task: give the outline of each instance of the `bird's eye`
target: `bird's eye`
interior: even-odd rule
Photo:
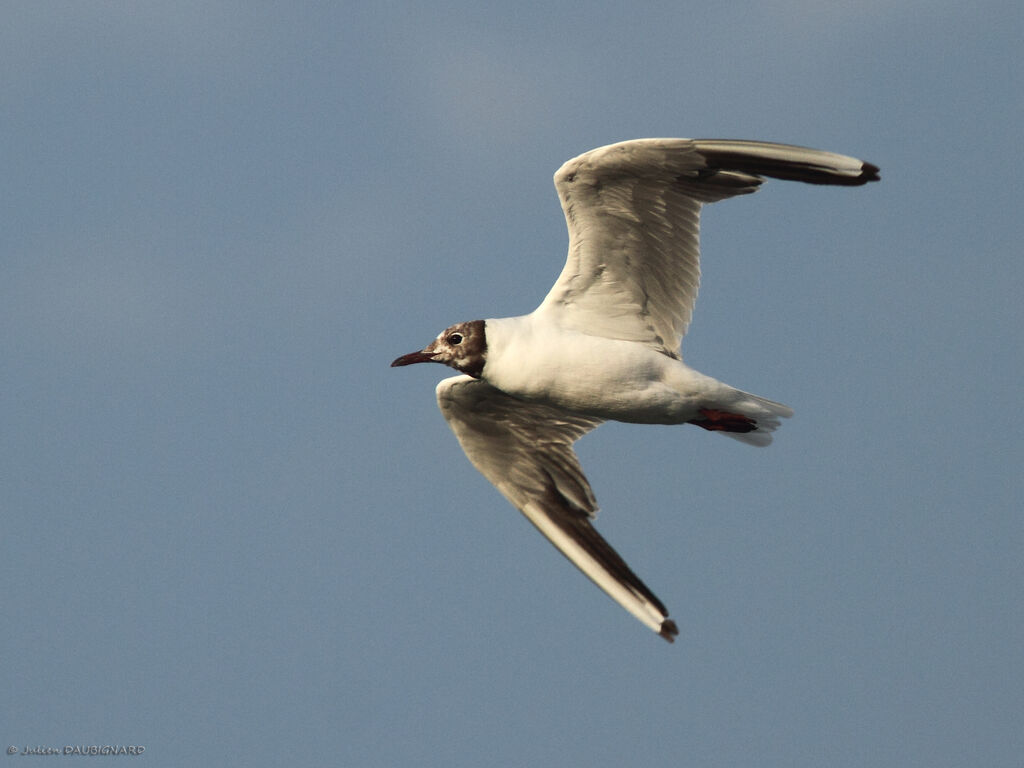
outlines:
[[[457,345],[462,343],[463,339],[463,335],[459,333],[451,333],[447,338],[448,343],[452,345]]]

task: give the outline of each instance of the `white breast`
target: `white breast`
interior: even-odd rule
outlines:
[[[515,318],[487,319],[486,326],[488,348],[483,377],[490,384],[515,397],[546,403],[577,412],[621,421],[647,423],[680,423],[693,417],[697,408],[691,401],[705,394],[708,386],[719,383],[690,369],[680,362],[641,344],[588,335],[535,321],[532,314]]]

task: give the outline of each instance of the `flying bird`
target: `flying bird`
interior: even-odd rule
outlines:
[[[691,319],[699,285],[699,217],[702,205],[757,191],[765,176],[822,185],[856,186],[880,179],[877,166],[847,156],[789,145],[752,141],[689,139],[641,139],[602,146],[566,162],[553,177],[569,231],[568,259],[554,286],[534,312],[516,317],[461,322],[444,329],[425,349],[398,357],[391,366],[435,361],[454,368],[461,374],[441,381],[436,390],[439,407],[472,464],[576,566],[632,615],[671,643],[679,630],[663,604],[592,525],[598,506],[572,445],[606,420],[646,424],[692,424],[760,447],[770,444],[772,432],[793,412],[788,406],[736,389],[685,365],[679,349]]]

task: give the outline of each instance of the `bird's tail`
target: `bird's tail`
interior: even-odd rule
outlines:
[[[739,390],[730,388],[728,396],[722,398],[712,407],[701,408],[699,417],[689,422],[711,431],[715,431],[748,444],[762,447],[772,443],[771,433],[781,425],[781,419],[791,417],[794,413],[791,408],[783,404]]]

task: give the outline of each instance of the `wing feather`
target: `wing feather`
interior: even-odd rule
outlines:
[[[763,175],[815,184],[858,185],[878,179],[878,168],[851,157],[789,145],[735,140],[641,139],[598,148],[566,162],[554,176],[569,232],[569,254],[562,274],[537,310],[564,327],[595,335],[643,343],[678,359],[680,344],[691,320],[700,280],[699,215],[703,204],[757,191]]]
[[[572,446],[578,438],[603,423],[601,419],[571,414],[546,405],[521,401],[476,378],[460,375],[443,380],[437,387],[438,405],[472,464],[564,554],[572,563],[629,612],[671,642],[677,630],[663,605],[590,523],[597,511],[596,500]]]

